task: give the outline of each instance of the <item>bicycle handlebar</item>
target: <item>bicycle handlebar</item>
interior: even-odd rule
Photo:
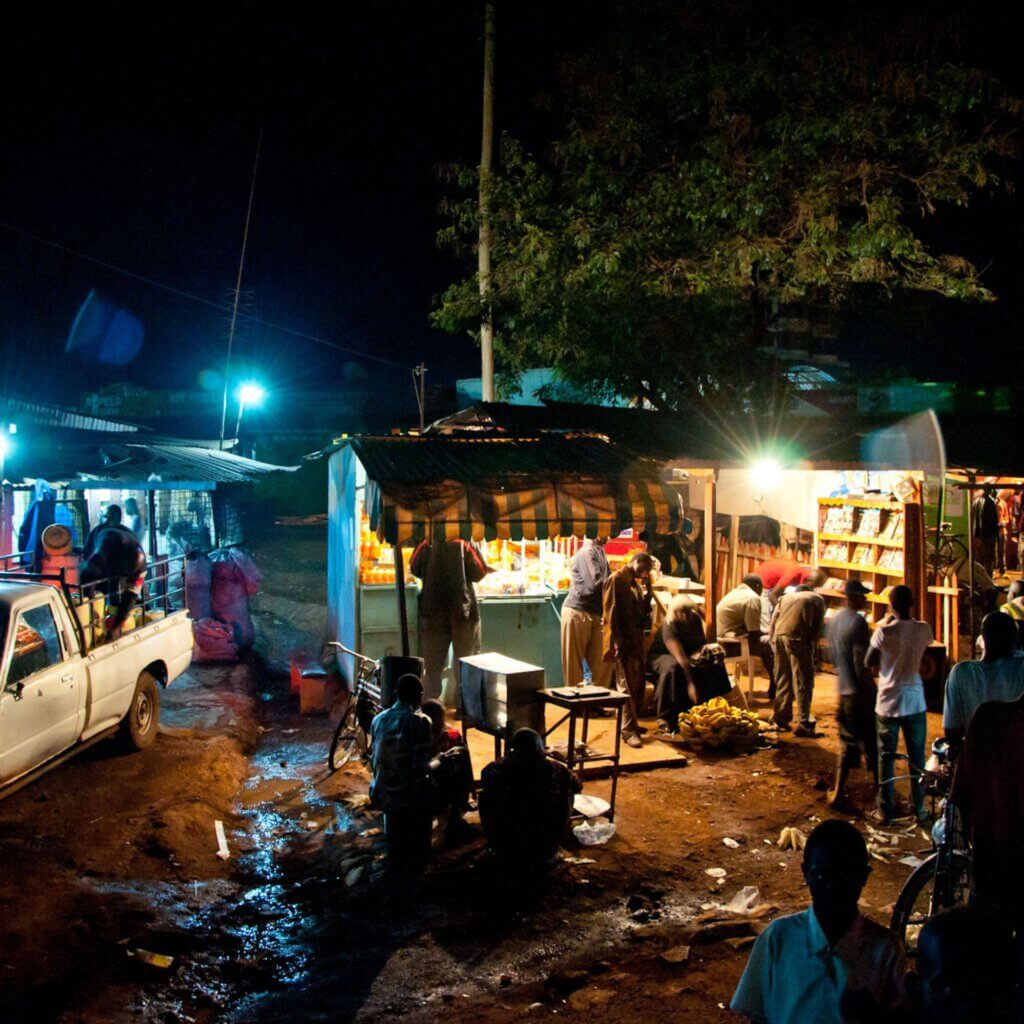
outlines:
[[[356,651],[350,649],[341,643],[336,641],[328,641],[326,645],[335,647],[339,649],[344,653],[353,657],[365,663],[376,666],[377,661],[363,655]]]

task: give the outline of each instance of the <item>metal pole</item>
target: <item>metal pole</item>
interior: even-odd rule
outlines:
[[[974,658],[975,630],[975,596],[974,573],[974,541],[973,502],[976,477],[970,473],[967,494],[967,540],[969,575],[968,583],[969,627],[971,639],[971,647],[970,658]]]
[[[262,140],[262,128],[259,134],[253,168],[239,264],[230,323],[225,367],[219,449],[223,450],[224,446],[229,379],[232,350],[240,298],[240,292],[248,239]]]
[[[489,208],[489,192],[493,158],[494,48],[495,3],[485,3],[482,135],[481,158],[479,170],[479,199],[478,280],[483,309],[481,332],[482,399],[487,402],[494,402],[494,371],[493,326],[490,301],[491,275],[491,226]]]
[[[407,658],[410,653],[409,631],[407,610],[405,598],[405,588],[404,565],[401,546],[396,544],[394,548],[395,570],[395,581],[402,646],[402,655]]]
[[[239,401],[239,409],[236,424],[235,438],[240,439],[240,431],[243,415],[245,404],[244,399],[240,394]]]

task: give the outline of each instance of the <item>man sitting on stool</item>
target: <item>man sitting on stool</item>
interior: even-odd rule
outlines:
[[[481,821],[490,848],[508,873],[528,876],[538,874],[553,860],[570,815],[573,794],[581,788],[566,767],[546,756],[542,738],[535,730],[525,728],[515,731],[507,756],[483,768],[478,803]]]
[[[750,653],[760,658],[767,674],[769,683],[769,695],[774,693],[773,654],[766,635],[762,631],[762,595],[764,587],[761,577],[755,574],[747,574],[739,585],[722,597],[716,609],[716,631],[719,639],[747,638]]]
[[[431,721],[420,709],[423,691],[422,681],[414,674],[404,674],[397,682],[395,703],[375,716],[371,726],[372,748],[372,777],[369,793],[373,806],[383,811],[389,869],[411,875],[423,872],[429,859],[435,794],[428,775],[432,746]]]

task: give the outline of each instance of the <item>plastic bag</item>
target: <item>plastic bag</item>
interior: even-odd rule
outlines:
[[[185,580],[186,602],[190,617],[195,621],[213,618],[211,585],[212,581],[212,562],[205,554],[193,553],[186,557],[185,566]]]
[[[573,834],[582,846],[587,847],[606,844],[616,833],[616,827],[614,823],[599,819],[594,821],[587,821],[573,828]]]
[[[234,631],[230,625],[210,618],[193,621],[194,646],[193,653],[193,661],[197,663],[208,662],[232,662],[238,660],[239,652],[234,637]]]
[[[235,628],[235,640],[238,646],[244,649],[250,647],[255,639],[255,632],[248,606],[249,595],[257,593],[261,581],[261,577],[252,559],[237,549],[221,549],[211,553],[212,571],[212,615]]]

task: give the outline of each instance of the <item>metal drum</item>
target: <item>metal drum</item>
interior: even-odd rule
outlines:
[[[418,657],[409,657],[394,655],[386,655],[381,659],[380,678],[380,703],[382,708],[390,707],[396,699],[396,689],[398,680],[405,674],[412,674],[422,679],[423,671],[423,659]]]

